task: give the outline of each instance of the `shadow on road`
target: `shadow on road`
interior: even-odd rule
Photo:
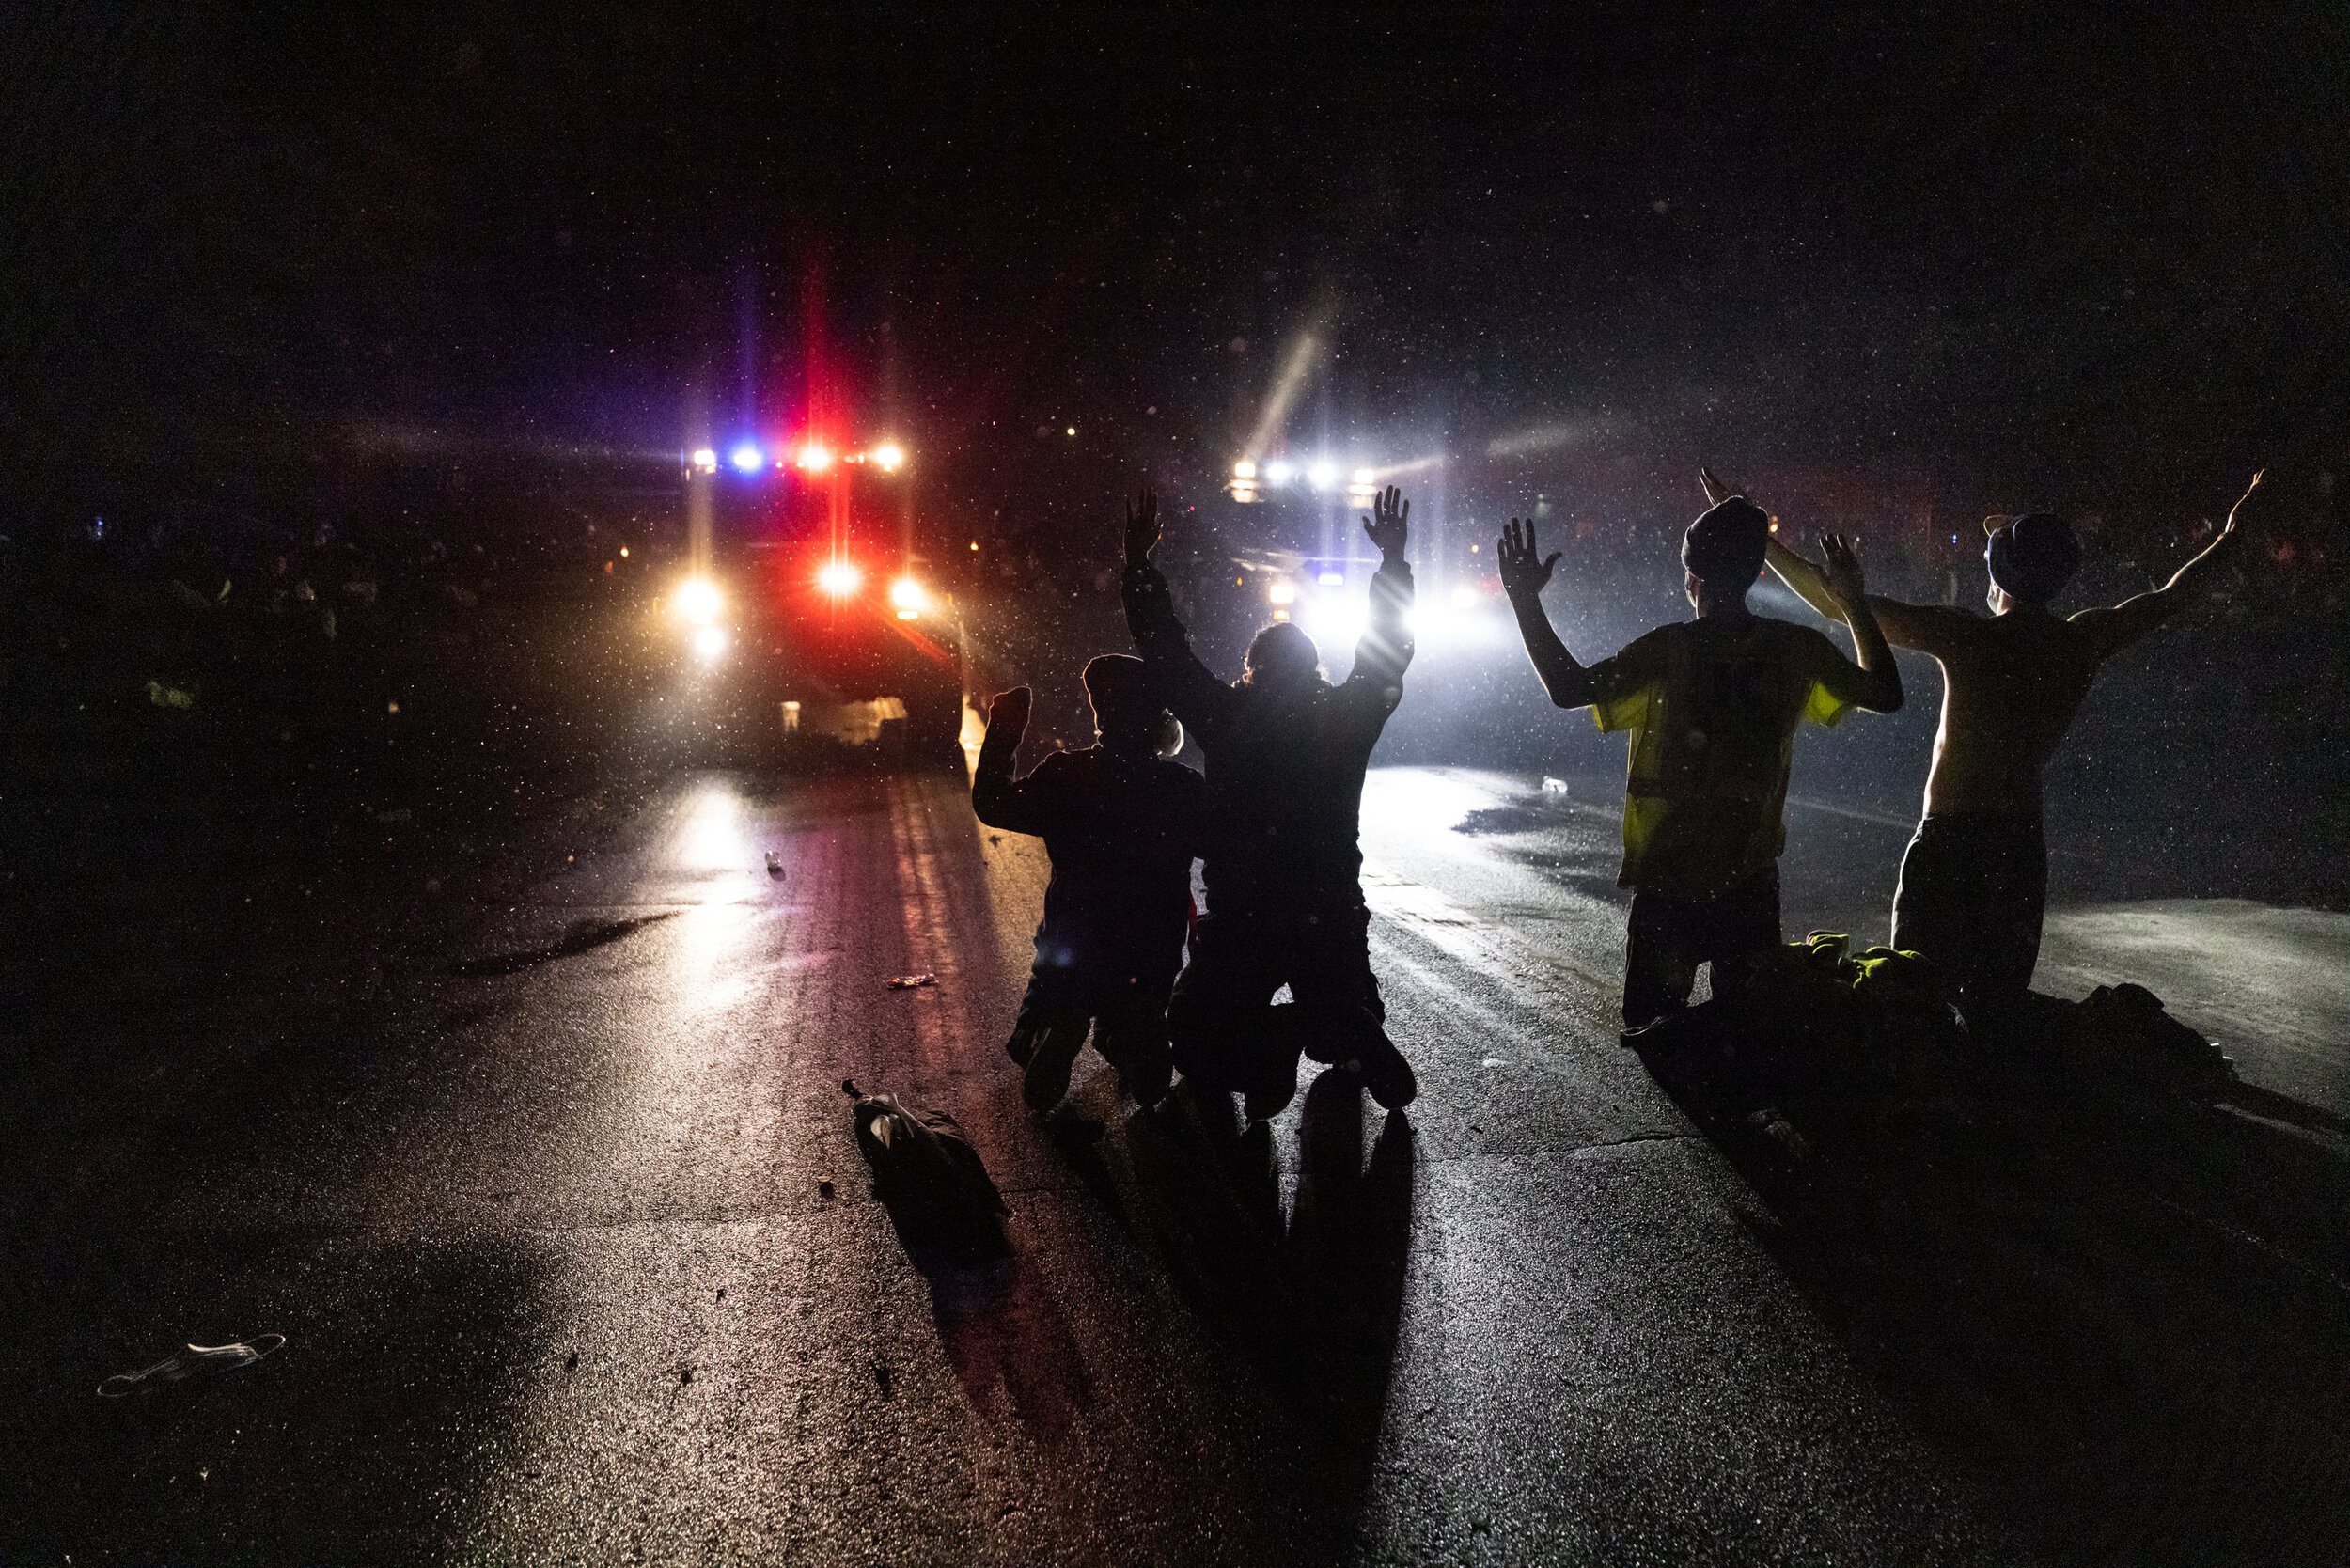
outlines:
[[[1936,1445],[1974,1469],[1994,1507],[2061,1559],[2088,1562],[2234,1561],[2338,1563],[2350,1554],[2350,1267],[2345,1267],[2350,1173],[2339,1138],[2226,1107],[2117,1104],[2040,1060],[2005,1058],[1897,1085],[1797,1076],[1756,1056],[1652,1055],[1651,1072],[1771,1204],[1782,1222],[1761,1238],[1841,1341]]]
[[[1362,1090],[1349,1074],[1327,1070],[1315,1078],[1300,1109],[1294,1200],[1285,1219],[1274,1128],[1261,1122],[1241,1130],[1230,1098],[1177,1092],[1164,1111],[1133,1113],[1095,1148],[1070,1150],[1073,1161],[1131,1233],[1157,1256],[1185,1299],[1291,1419],[1319,1515],[1340,1530],[1351,1525],[1369,1482],[1390,1382],[1400,1323],[1414,1198],[1415,1154],[1412,1130],[1402,1113],[1387,1113],[1365,1160]]]
[[[566,957],[574,956],[617,942],[643,928],[676,917],[680,911],[674,910],[615,921],[586,919],[573,922],[556,941],[533,949],[489,956],[451,964],[449,972],[457,976],[477,977],[511,974]]]

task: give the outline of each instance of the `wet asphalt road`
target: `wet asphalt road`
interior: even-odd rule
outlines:
[[[4,1352],[13,1504],[0,1561],[670,1562],[2008,1561],[2040,1554],[2025,1503],[1877,1372],[1870,1334],[1789,1272],[1784,1218],[1612,1036],[1622,923],[1606,810],[1536,804],[1483,775],[1404,769],[1374,775],[1364,815],[1375,964],[1423,1096],[1392,1117],[1331,1077],[1246,1135],[1200,1105],[1138,1119],[1089,1054],[1074,1096],[1099,1138],[1031,1119],[1003,1051],[1046,872],[1040,842],[980,828],[950,779],[678,777],[643,808],[536,847],[538,868],[492,902],[419,904],[353,1004],[310,1033],[259,1030],[185,1093],[161,1067],[108,1079],[109,1117],[19,1151],[9,1301],[24,1327]],[[1009,1259],[977,1264],[909,1252],[865,1182],[841,1078],[952,1110],[979,1143],[1013,1210]],[[212,1384],[101,1403],[92,1386],[181,1341],[286,1334],[269,1361]],[[2319,1484],[2350,1450],[2325,1409],[2284,1425]],[[2321,1555],[2342,1516],[2329,1501],[2285,1537]],[[1843,895],[1791,883],[1792,927]],[[2192,1529],[2152,1557],[2194,1560]]]

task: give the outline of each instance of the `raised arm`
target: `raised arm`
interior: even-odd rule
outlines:
[[[1155,493],[1146,487],[1127,508],[1124,527],[1125,565],[1120,589],[1130,631],[1170,712],[1204,744],[1211,744],[1235,697],[1230,686],[1215,678],[1190,649],[1187,633],[1177,617],[1167,583],[1149,558],[1160,537]]]
[[[1382,565],[1371,583],[1368,625],[1358,644],[1347,685],[1375,685],[1391,708],[1400,695],[1401,681],[1417,650],[1407,618],[1414,600],[1414,580],[1403,553],[1408,540],[1409,503],[1402,498],[1398,487],[1389,486],[1374,504],[1374,515],[1361,520],[1365,534],[1381,552]]]
[[[2105,657],[2145,636],[2163,622],[2187,606],[2209,586],[2215,572],[2240,545],[2239,512],[2261,482],[2264,471],[2256,473],[2212,541],[2181,567],[2162,588],[2134,597],[2113,607],[2084,610],[2070,618],[2071,623],[2088,633],[2094,640],[2098,658]]]
[[[987,825],[1008,831],[1041,835],[1046,830],[1051,813],[1034,775],[1028,780],[1016,780],[1013,776],[1015,754],[1026,728],[1033,698],[1029,687],[1021,686],[990,698],[987,729],[974,771],[971,794],[975,814]]]
[[[1872,611],[1860,562],[1849,541],[1840,534],[1829,533],[1820,536],[1827,565],[1821,576],[1825,589],[1837,605],[1854,638],[1856,662],[1868,680],[1853,698],[1859,706],[1884,714],[1897,712],[1905,700],[1899,670]]]
[[[1964,635],[1966,619],[1937,606],[1920,606],[1877,595],[1869,595],[1866,603],[1887,643],[1938,653],[1957,635]],[[1765,562],[1789,589],[1819,614],[1830,619],[1846,619],[1842,605],[1831,590],[1822,568],[1784,543],[1774,533],[1765,542]],[[1716,504],[1736,493],[1703,466],[1699,476],[1709,504]]]
[[[1575,660],[1557,634],[1540,602],[1560,555],[1555,552],[1546,559],[1540,557],[1533,520],[1510,520],[1498,543],[1498,568],[1503,588],[1512,606],[1530,660],[1546,692],[1558,707],[1571,709],[1590,705],[1597,697],[1588,668]]]

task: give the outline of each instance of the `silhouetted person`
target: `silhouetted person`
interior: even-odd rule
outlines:
[[[1556,705],[1591,708],[1603,731],[1632,729],[1620,885],[1633,889],[1622,1009],[1627,1043],[1685,1008],[1699,962],[1710,962],[1714,995],[1733,1002],[1747,979],[1741,959],[1780,942],[1778,857],[1784,847],[1783,807],[1796,728],[1806,719],[1832,726],[1851,705],[1891,713],[1904,702],[1899,674],[1868,608],[1860,562],[1841,536],[1825,536],[1831,588],[1843,607],[1859,660],[1854,664],[1815,630],[1752,615],[1746,599],[1762,566],[1769,519],[1741,496],[1716,504],[1689,526],[1684,538],[1684,589],[1698,619],[1656,628],[1590,667],[1577,664],[1557,635],[1539,601],[1559,556],[1540,558],[1533,522],[1512,520],[1499,542],[1499,570],[1536,672]]]
[[[1012,777],[1014,754],[1027,725],[1031,692],[1024,686],[994,697],[971,792],[975,812],[989,826],[1042,837],[1052,866],[1031,978],[1007,1052],[1025,1067],[1024,1098],[1039,1112],[1052,1110],[1067,1094],[1073,1062],[1091,1028],[1096,1049],[1116,1068],[1129,1095],[1146,1107],[1163,1097],[1172,1080],[1166,1012],[1191,917],[1190,867],[1198,848],[1205,783],[1198,774],[1168,759],[1181,745],[1181,730],[1154,692],[1143,661],[1123,654],[1090,660],[1082,675],[1095,716],[1099,744],[1083,751],[1052,753],[1023,779]]]
[[[1286,620],[1266,626],[1250,645],[1242,680],[1225,684],[1193,654],[1163,579],[1148,558],[1159,537],[1155,496],[1146,490],[1127,513],[1124,595],[1130,627],[1171,709],[1207,754],[1208,834],[1201,866],[1207,902],[1169,1010],[1178,1067],[1208,1091],[1243,1090],[1251,1119],[1270,1118],[1292,1099],[1300,1050],[1324,1062],[1351,1065],[1381,1105],[1398,1109],[1417,1095],[1416,1075],[1384,1031],[1385,1010],[1367,955],[1369,913],[1359,885],[1358,809],[1369,757],[1396,704],[1415,648],[1404,618],[1414,596],[1411,570],[1403,558],[1409,508],[1390,486],[1363,527],[1383,558],[1370,588],[1370,619],[1346,682],[1333,685],[1322,674],[1314,643]],[[1295,1005],[1275,1009],[1271,999],[1287,983]]]
[[[2046,861],[2042,819],[2042,776],[2104,659],[2142,637],[2184,606],[2237,540],[2236,512],[2260,481],[2257,474],[2217,537],[2163,587],[2109,608],[2092,608],[2060,619],[2047,607],[2078,565],[2080,549],[2070,523],[2048,512],[1986,520],[1990,618],[1874,596],[1868,601],[1890,643],[1932,654],[1943,668],[1945,695],[1920,823],[1904,857],[1892,910],[1892,946],[1934,958],[1978,1016],[2022,994],[2035,969],[2045,902]],[[1819,567],[1773,541],[1768,562],[1793,590],[1825,614],[1835,596]],[[1711,496],[1721,488],[1709,473],[1700,473]]]

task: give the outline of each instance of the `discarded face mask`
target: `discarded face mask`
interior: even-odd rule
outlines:
[[[120,1398],[165,1385],[232,1371],[253,1364],[285,1345],[285,1336],[268,1333],[254,1340],[208,1347],[192,1343],[167,1358],[136,1371],[109,1377],[97,1388],[100,1398]]]
[[[937,979],[936,973],[925,972],[917,974],[891,977],[885,981],[887,987],[893,989],[909,989],[935,985]]]

